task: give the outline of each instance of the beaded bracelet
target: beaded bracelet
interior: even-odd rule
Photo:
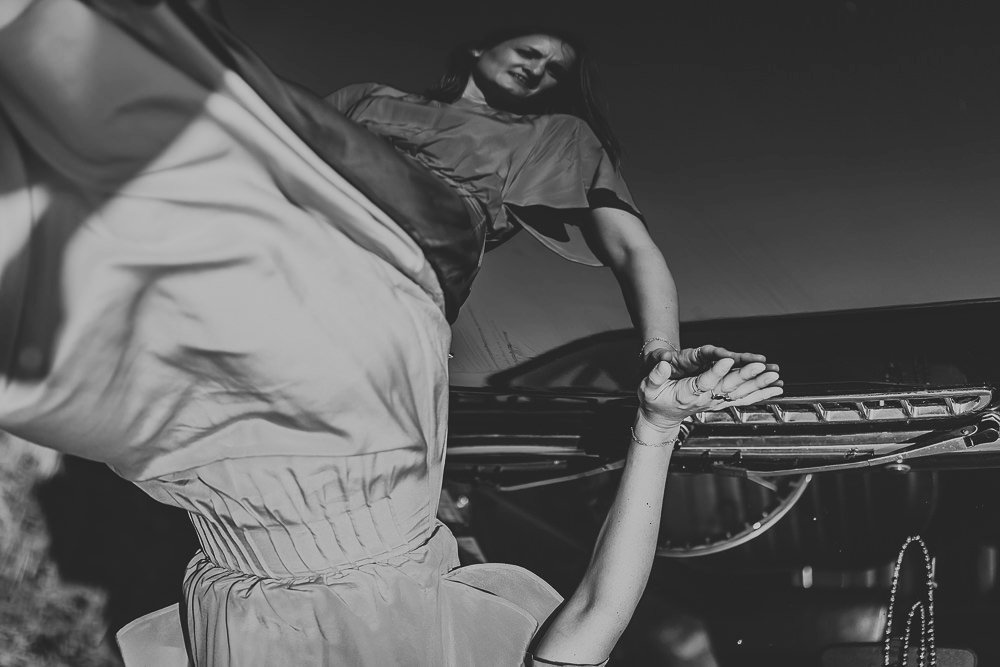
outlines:
[[[639,445],[647,447],[660,447],[658,448],[673,446],[677,439],[677,438],[659,443],[647,443],[637,437],[634,427],[630,427],[632,441]]]
[[[644,342],[641,347],[639,357],[644,358],[646,351],[646,347],[651,343],[655,341],[659,341],[665,343],[671,349],[676,353],[680,354],[680,350],[672,343],[668,340],[664,338],[660,337],[651,337]]]

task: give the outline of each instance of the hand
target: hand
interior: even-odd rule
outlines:
[[[738,368],[734,367],[735,361],[732,357],[724,357],[714,362],[710,368],[699,375],[676,379],[672,377],[674,370],[668,362],[659,362],[640,385],[638,393],[640,404],[639,416],[650,426],[659,431],[666,431],[676,426],[685,418],[698,412],[720,410],[727,407],[751,404],[780,395],[784,390],[776,383],[780,381],[778,373],[768,369],[763,362],[753,362]]]
[[[651,366],[660,361],[667,361],[673,368],[672,378],[677,379],[703,372],[715,362],[721,359],[732,359],[737,367],[743,366],[753,363],[766,363],[766,357],[759,354],[729,351],[725,348],[713,345],[704,345],[697,348],[686,348],[678,352],[668,347],[656,347],[648,350],[644,356],[646,363]],[[769,372],[779,372],[778,364],[765,364],[765,370]],[[777,380],[779,387],[782,381]]]

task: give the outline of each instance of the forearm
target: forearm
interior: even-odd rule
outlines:
[[[678,302],[675,284],[662,253],[651,237],[642,220],[628,212],[613,208],[604,207],[591,210],[593,225],[588,230],[588,239],[595,252],[615,274],[634,324],[644,341],[654,337],[666,339],[672,347],[679,348],[678,319]]]
[[[654,557],[669,461],[673,450],[672,446],[656,447],[640,445],[633,442],[630,446],[626,464],[617,494],[598,538],[591,561],[580,585],[561,609],[536,648],[536,654],[547,659],[583,663],[596,663],[606,658],[617,642],[632,616],[645,588]],[[677,428],[662,433],[639,424],[636,429],[639,437],[649,443],[672,441],[677,435]]]
[[[619,283],[628,309],[634,324],[644,341],[654,338],[665,338],[674,348],[679,349],[678,300],[675,283],[661,252],[650,241],[650,245],[628,250],[611,267]]]

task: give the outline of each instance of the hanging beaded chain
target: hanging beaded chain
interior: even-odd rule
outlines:
[[[913,617],[919,609],[921,622],[921,632],[919,662],[919,667],[937,667],[934,616],[934,591],[936,584],[934,577],[934,564],[926,545],[921,537],[914,535],[905,540],[897,556],[892,578],[883,653],[883,667],[890,667],[890,659],[893,617],[902,562],[910,545],[917,542],[923,552],[926,575],[926,585],[927,601],[926,608],[922,601],[915,602],[909,610],[903,641],[900,667],[907,667],[909,647]]]
[[[908,661],[912,622],[916,611],[920,611],[920,618],[921,626],[919,663],[920,667],[924,667],[927,654],[927,619],[924,606],[922,601],[917,601],[911,607],[908,613],[904,634],[904,639],[902,647],[901,667],[906,667]]]

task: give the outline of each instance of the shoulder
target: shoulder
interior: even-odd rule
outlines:
[[[573,115],[562,113],[555,113],[535,116],[536,123],[552,131],[569,132],[573,132],[590,131],[590,127],[583,119]]]
[[[400,98],[410,96],[408,93],[383,84],[372,82],[351,84],[337,90],[324,98],[326,102],[344,111],[363,100],[378,97],[387,97]]]
[[[327,98],[340,97],[363,97],[371,95],[386,95],[401,96],[407,94],[403,92],[386,85],[374,82],[366,82],[362,83],[353,83],[338,89],[326,96]]]
[[[580,155],[592,155],[596,160],[603,151],[603,147],[599,139],[586,121],[576,116],[565,114],[550,114],[533,117],[536,128],[535,144],[545,152],[556,150],[564,151],[569,150],[579,151]]]
[[[600,145],[598,138],[586,121],[574,115],[558,113],[536,116],[535,123],[544,137],[582,142],[586,145]]]
[[[374,83],[368,83],[366,84],[358,84],[364,87],[367,95],[370,96],[393,97],[397,98],[413,96],[412,94],[384,84]]]

